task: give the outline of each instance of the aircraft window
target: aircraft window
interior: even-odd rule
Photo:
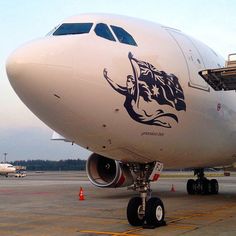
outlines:
[[[55,35],[65,35],[78,34],[82,34],[89,33],[92,27],[93,23],[64,23],[52,34]]]
[[[58,25],[55,27],[46,34],[46,36],[48,36],[53,35],[53,31],[54,33],[58,28],[60,25]]]
[[[131,45],[136,46],[137,46],[137,45],[133,37],[126,31],[122,28],[120,27],[111,25],[111,27],[119,41],[122,43]]]
[[[110,30],[107,25],[103,23],[98,23],[100,24],[97,24],[94,30],[97,36],[98,34],[98,36],[112,41],[116,41]]]

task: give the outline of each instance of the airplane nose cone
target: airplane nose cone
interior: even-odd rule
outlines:
[[[6,62],[6,70],[8,78],[11,84],[15,91],[21,98],[27,96],[37,95],[42,95],[42,91],[45,87],[49,89],[52,84],[56,85],[55,81],[58,82],[62,74],[67,73],[71,73],[73,68],[72,67],[73,63],[71,57],[68,56],[67,50],[63,47],[61,47],[62,43],[61,42],[57,43],[53,38],[42,38],[28,43],[21,47],[15,50],[9,57]]]
[[[13,86],[15,89],[16,83],[20,83],[27,78],[26,75],[30,73],[30,68],[34,65],[38,63],[42,63],[42,62],[46,57],[46,53],[42,51],[39,50],[39,47],[37,47],[37,43],[33,42],[31,43],[21,47],[13,52],[8,58],[6,62],[6,71],[10,82]]]
[[[23,70],[24,70],[22,64],[24,56],[23,58],[21,54],[21,53],[18,52],[18,50],[14,52],[8,57],[6,64],[6,70],[8,78],[10,81],[11,82],[17,78],[17,75],[19,78],[19,76]]]
[[[47,82],[49,77],[47,76],[48,70],[47,63],[47,56],[48,52],[47,47],[44,46],[43,40],[37,40],[26,44],[15,50],[8,58],[6,62],[6,72],[10,83],[12,87],[18,96],[27,107],[34,113],[41,112],[43,100],[47,95],[51,84]]]
[[[64,90],[64,88],[68,83],[68,78],[71,78],[73,74],[73,69],[71,61],[72,59],[68,56],[66,48],[61,46],[61,42],[57,43],[56,39],[48,37],[36,40],[26,44],[23,46],[15,50],[9,57],[6,62],[6,72],[11,85],[24,104],[34,113],[43,120],[50,122],[49,119],[54,119],[50,115],[53,108],[57,113],[57,109],[60,109],[58,102],[58,98],[56,95],[60,97]]]

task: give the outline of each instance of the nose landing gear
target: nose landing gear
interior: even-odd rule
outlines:
[[[160,198],[155,197],[151,197],[151,193],[150,182],[159,179],[156,177],[161,170],[162,170],[163,166],[158,170],[161,167],[156,163],[149,164],[136,164],[132,166],[132,171],[137,175],[136,180],[132,189],[140,192],[140,197],[135,197],[130,200],[127,207],[127,218],[129,223],[133,226],[142,226],[145,228],[153,228],[161,226],[166,225],[165,220],[164,222],[165,212],[163,203]],[[150,179],[150,177],[154,177],[154,180]]]
[[[194,175],[197,175],[197,180],[189,179],[187,183],[187,190],[188,194],[192,195],[195,194],[209,195],[210,194],[218,194],[219,190],[219,188],[218,181],[215,179],[208,180],[204,175],[204,169],[195,169],[194,171]]]

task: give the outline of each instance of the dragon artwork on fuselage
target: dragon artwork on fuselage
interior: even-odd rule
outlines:
[[[109,78],[107,69],[104,69],[103,74],[105,78],[114,90],[118,92],[126,97],[124,105],[127,111],[131,118],[138,122],[149,125],[162,126],[160,127],[170,128],[172,127],[169,121],[174,119],[178,124],[178,118],[175,114],[159,109],[153,103],[161,105],[167,105],[173,108],[178,111],[186,111],[186,105],[184,99],[184,95],[183,90],[179,82],[177,77],[173,74],[167,74],[166,72],[157,70],[152,64],[142,61],[140,61],[133,57],[132,53],[127,54],[133,70],[133,75],[127,75],[126,86],[127,87],[116,84],[113,80]]]

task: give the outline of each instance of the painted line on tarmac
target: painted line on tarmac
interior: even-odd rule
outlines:
[[[202,209],[198,212],[187,213],[184,217],[182,214],[185,214],[185,211],[181,212],[181,215],[173,217],[172,216],[168,222],[167,220],[167,227],[169,226],[171,229],[184,230],[190,231],[199,229],[202,225],[182,222],[182,221],[187,220],[197,219],[206,220],[210,221],[213,218],[215,218],[215,223],[222,215],[222,211],[232,210],[236,208],[236,206],[231,204],[223,205],[217,207],[213,209],[209,209],[207,212],[206,209]],[[140,236],[143,234],[139,234],[135,233],[144,229],[140,227],[139,228],[131,229],[124,232],[114,232],[106,231],[86,230],[82,230],[78,231],[81,233],[86,233],[94,235],[100,235],[121,236]],[[225,216],[226,218],[230,217],[229,213],[225,211]]]
[[[194,230],[200,227],[197,226],[187,225],[181,225],[173,224],[169,224],[168,226],[173,228],[187,230]]]
[[[173,227],[179,229],[194,230],[198,229],[201,225],[197,224],[191,224],[193,223],[188,224],[188,223],[181,224],[181,221],[186,220],[192,220],[190,219],[199,220],[207,220],[209,221],[213,219],[211,218],[215,219],[215,222],[221,220],[222,215],[222,211],[232,210],[236,208],[236,206],[231,204],[229,205],[224,205],[217,207],[217,208],[206,211],[206,209],[202,210],[198,213],[188,214],[185,216],[176,216],[169,221],[167,223],[168,226]],[[227,212],[223,212],[226,214],[223,214],[225,218],[230,218],[230,214]],[[184,214],[184,211],[181,213]]]
[[[140,228],[131,229],[127,231],[124,232],[124,234],[126,234],[131,235],[128,233],[131,233],[143,230],[143,228],[142,227],[138,227]]]
[[[104,235],[119,236],[142,236],[139,234],[132,234],[126,233],[129,231],[123,232],[117,232],[103,231],[87,230],[83,230],[79,231],[81,233],[85,233],[97,235]]]

